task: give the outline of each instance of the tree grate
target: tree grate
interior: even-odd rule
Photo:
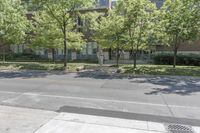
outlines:
[[[166,126],[167,130],[171,133],[195,133],[192,128],[193,127],[185,125],[177,124],[166,124]]]

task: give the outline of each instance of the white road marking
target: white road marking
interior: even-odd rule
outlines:
[[[0,91],[0,93],[14,94],[18,94],[30,96],[35,96],[35,95],[44,97],[59,98],[69,99],[80,100],[98,101],[103,102],[108,102],[119,103],[124,104],[126,103],[131,104],[146,105],[152,106],[167,107],[167,105],[163,104],[150,103],[138,102],[130,101],[120,100],[110,99],[94,98],[77,97],[75,96],[58,96],[54,95],[40,94],[27,92],[23,93],[16,92],[4,91]],[[169,107],[182,108],[187,108],[200,109],[200,107],[191,106],[187,106],[173,105],[168,105]]]
[[[16,92],[4,91],[0,91],[0,93],[4,93],[11,94],[23,94],[21,93]]]

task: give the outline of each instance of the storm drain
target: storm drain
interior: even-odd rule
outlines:
[[[192,129],[192,128],[193,127],[179,124],[166,124],[166,126],[167,130],[171,133],[195,133]]]

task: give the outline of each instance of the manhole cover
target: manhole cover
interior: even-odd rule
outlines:
[[[167,124],[166,126],[167,130],[171,133],[195,133],[192,129],[192,128],[193,127],[179,124]]]

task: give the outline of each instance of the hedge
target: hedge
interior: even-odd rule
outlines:
[[[196,66],[200,66],[200,54],[177,54],[177,65],[181,65]],[[173,53],[162,53],[158,54],[155,54],[153,57],[154,63],[158,65],[172,65],[173,63]]]
[[[6,54],[6,60],[11,61],[28,61],[41,60],[41,57],[37,55],[33,54],[22,53],[18,54],[13,53],[11,54]],[[3,60],[3,54],[0,55],[0,60]]]
[[[10,54],[6,54],[6,61],[12,61],[27,62],[37,61],[44,62],[50,62],[53,60],[51,59],[50,59],[43,57],[39,55],[37,55],[33,53],[8,53]],[[69,57],[68,60],[68,62],[73,63],[98,63],[98,61],[91,58],[79,59],[71,61]],[[0,53],[0,61],[4,60],[3,59],[3,54]],[[60,59],[55,61],[59,62],[63,62],[64,60],[62,59]]]

